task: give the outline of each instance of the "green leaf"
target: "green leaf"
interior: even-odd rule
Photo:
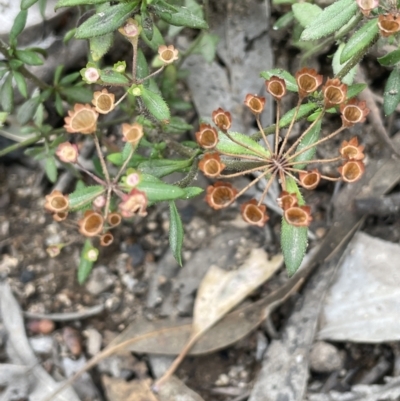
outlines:
[[[307,227],[296,227],[288,224],[284,218],[282,218],[281,233],[281,245],[286,267],[289,277],[293,275],[299,268],[306,252],[308,242],[307,235],[308,230]],[[304,205],[303,199],[296,183],[291,177],[287,177],[286,181],[287,191],[290,193],[296,193],[298,196],[298,201],[299,205]]]
[[[362,52],[373,44],[379,35],[379,30],[376,17],[375,19],[370,20],[361,27],[358,31],[351,35],[349,40],[345,46],[341,54],[340,61],[342,63],[344,63],[351,59],[354,56]]]
[[[160,178],[170,174],[177,171],[181,171],[186,169],[192,165],[192,159],[182,160],[174,160],[163,159],[159,160],[150,160],[140,163],[138,167],[138,170],[143,173],[152,175]]]
[[[91,103],[93,96],[93,95],[92,91],[87,88],[83,87],[75,86],[76,87],[62,88],[61,91],[61,95],[65,96],[73,102],[84,103]]]
[[[149,202],[153,203],[162,201],[166,201],[178,199],[185,199],[186,194],[182,188],[169,184],[159,181],[156,182],[147,180],[142,176],[142,181],[138,184],[136,188],[140,190],[145,192]]]
[[[90,50],[93,61],[99,61],[108,51],[112,45],[114,40],[114,36],[113,32],[108,34],[94,37],[89,39],[89,42]]]
[[[141,38],[146,44],[148,46],[154,51],[157,52],[159,46],[164,45],[165,43],[163,36],[157,27],[158,26],[154,24],[153,29],[153,35],[151,40],[148,39],[144,31],[145,30],[142,30],[140,36]]]
[[[293,11],[289,11],[282,16],[274,23],[273,28],[275,30],[286,28],[294,21],[294,15]]]
[[[80,73],[79,72],[76,72],[69,74],[63,77],[60,81],[60,85],[68,85],[72,83],[77,80],[77,79],[80,75]]]
[[[299,110],[297,114],[296,121],[308,116],[310,114],[319,107],[316,103],[308,103],[300,106]],[[281,127],[285,127],[289,125],[294,116],[295,112],[295,108],[294,108],[285,113],[280,120],[279,126]]]
[[[53,81],[54,85],[57,85],[59,83],[61,76],[62,73],[64,68],[64,65],[61,65],[57,66],[54,73],[54,77]]]
[[[43,122],[44,118],[44,108],[43,103],[39,103],[38,107],[36,110],[34,117],[34,122],[36,126],[41,127],[42,127]]]
[[[107,69],[101,70],[100,74],[100,78],[104,83],[113,85],[117,84],[118,85],[129,85],[129,79],[124,75],[110,68],[111,69]]]
[[[102,4],[107,2],[110,0],[59,0],[55,6],[55,10],[62,7],[68,7],[82,5],[87,5]]]
[[[146,78],[149,74],[149,69],[147,61],[142,50],[138,49],[137,57],[137,61],[136,78],[140,80]]]
[[[321,14],[322,10],[318,5],[307,3],[296,3],[292,5],[292,9],[295,17],[302,27],[305,27],[311,23]]]
[[[397,66],[390,74],[386,84],[383,96],[384,100],[383,106],[385,115],[389,115],[393,113],[400,101],[400,70]]]
[[[148,89],[144,86],[141,86],[141,97],[146,107],[151,114],[157,119],[164,122],[170,120],[170,112],[167,104],[162,97],[158,94]]]
[[[12,73],[18,89],[21,95],[25,98],[27,98],[28,94],[27,89],[27,85],[24,77],[21,73],[17,71],[13,71]]]
[[[208,29],[208,25],[206,21],[201,17],[193,13],[185,7],[173,6],[162,0],[156,2],[151,4],[151,11],[160,18],[168,23],[172,25],[179,26],[184,26],[192,28],[204,29]]]
[[[122,153],[118,152],[119,153],[115,153],[107,155],[107,160],[116,166],[121,166],[124,162],[122,155]],[[128,167],[137,167],[139,163],[148,160],[147,158],[137,154],[134,154],[128,164]]]
[[[146,3],[142,1],[141,10],[141,23],[143,30],[144,35],[146,36],[147,40],[151,41],[153,37],[154,31],[154,24],[150,14],[149,14],[147,10]]]
[[[342,70],[345,65],[345,63],[341,63],[340,59],[345,45],[346,44],[342,43],[338,46],[338,48],[333,57],[332,64],[334,75],[336,75]],[[346,75],[346,76],[341,79],[341,82],[345,83],[346,85],[350,85],[353,83],[354,77],[356,73],[357,66],[354,66]]]
[[[104,186],[99,185],[91,186],[76,190],[69,195],[69,206],[70,210],[76,210],[80,209],[84,207],[90,203],[96,198],[105,192]]]
[[[182,189],[185,191],[185,199],[189,199],[195,197],[199,195],[205,191],[201,188],[197,187],[187,187]]]
[[[299,144],[296,149],[296,153],[300,151],[306,147],[315,143],[319,139],[321,130],[321,120],[319,120],[310,130],[304,137]],[[313,147],[299,155],[295,158],[295,162],[305,161],[306,162],[313,159],[316,152],[316,147]],[[297,169],[304,169],[306,163],[300,164],[293,166]]]
[[[5,79],[0,89],[0,103],[2,107],[3,111],[11,113],[14,107],[14,94],[12,86],[12,76],[11,72],[10,72]]]
[[[347,93],[347,97],[350,99],[357,96],[360,93],[367,87],[367,84],[361,83],[356,83],[358,84],[354,84],[348,87]]]
[[[46,175],[49,180],[51,183],[55,183],[57,179],[57,170],[55,158],[52,156],[50,156],[46,158],[45,165],[45,169]]]
[[[36,3],[39,0],[21,0],[21,4],[20,6],[22,10],[26,10]]]
[[[55,106],[56,110],[60,117],[64,115],[64,111],[62,99],[59,93],[55,93]]]
[[[168,124],[163,124],[162,128],[165,133],[172,134],[180,134],[184,133],[193,129],[192,125],[187,123],[184,119],[180,117],[176,116],[172,117]]]
[[[17,58],[26,64],[35,66],[39,65],[43,65],[43,60],[36,52],[28,50],[15,50],[15,54]]]
[[[24,103],[22,105],[18,110],[17,113],[17,121],[22,125],[24,125],[30,121],[33,117],[34,116],[39,105],[41,100],[39,96],[31,98]]]
[[[400,62],[400,49],[397,49],[381,57],[377,58],[377,61],[383,66],[392,66]]]
[[[10,33],[10,41],[11,41],[15,40],[20,33],[24,30],[26,23],[28,13],[27,10],[21,10],[17,15],[15,19],[12,27]]]
[[[240,143],[239,144],[234,142],[229,139],[228,136],[221,132],[218,133],[219,140],[217,145],[216,150],[226,153],[241,155],[259,155],[260,154],[266,157],[270,156],[270,153],[262,146],[256,141],[255,141],[248,136],[241,133],[230,132],[230,136],[235,140]],[[239,145],[242,144],[248,147],[248,148]]]
[[[110,7],[106,10],[95,14],[78,27],[75,36],[79,39],[87,39],[92,37],[106,35],[118,29],[130,16],[139,3],[139,0],[135,0],[128,3],[121,3]]]
[[[209,33],[204,33],[200,40],[192,50],[191,54],[201,54],[208,63],[210,63],[214,60],[218,43],[220,39],[218,35]]]
[[[183,234],[184,235],[182,222],[174,201],[169,201],[170,217],[169,240],[170,247],[173,254],[176,260],[181,267],[182,265],[182,256]]]
[[[124,147],[122,153],[122,159],[124,163],[130,156],[133,149],[131,143],[127,142]]]
[[[81,285],[85,282],[93,268],[94,262],[87,259],[86,256],[87,255],[89,251],[93,249],[90,239],[86,239],[80,257],[80,261],[78,267],[77,275],[78,281]]]
[[[298,92],[298,88],[296,80],[290,73],[282,69],[281,69],[275,68],[277,69],[273,69],[266,71],[261,72],[260,76],[265,79],[268,80],[273,76],[277,76],[285,81],[287,90],[294,92]]]
[[[319,16],[306,27],[301,36],[301,40],[307,41],[314,40],[327,36],[335,32],[344,26],[358,11],[358,4],[353,0],[339,0],[325,8]]]

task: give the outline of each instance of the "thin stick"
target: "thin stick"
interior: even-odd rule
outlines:
[[[234,173],[227,175],[221,175],[221,174],[216,178],[232,178],[240,176],[254,172],[259,171],[259,170],[264,168],[268,166],[259,166],[261,167],[257,167],[250,169],[238,172],[239,173]]]
[[[128,92],[124,92],[126,93],[114,104],[114,108],[118,105],[125,99],[128,94]]]
[[[136,147],[131,145],[131,149],[127,158],[124,162],[116,176],[113,180],[113,184],[116,184],[118,181],[120,177],[124,172],[132,157],[135,151]]]
[[[275,137],[275,154],[278,154],[279,133],[280,112],[281,103],[280,99],[278,99],[276,105],[276,118]]]
[[[258,114],[256,117],[256,120],[258,128],[260,131],[264,141],[270,153],[273,154],[272,148],[271,147],[268,141],[262,126],[260,121],[260,117]]]
[[[283,152],[292,129],[295,122],[302,102],[302,98],[299,98],[295,111],[294,115],[289,126],[284,138],[283,142],[280,149],[278,157],[279,156],[281,156]]]
[[[106,182],[99,177],[94,174],[88,170],[82,165],[77,161],[76,163],[79,168],[84,172],[89,175],[92,179],[101,185],[106,186],[107,184]]]
[[[133,83],[137,84],[136,78],[137,62],[138,43],[138,37],[136,36],[132,41],[133,51],[132,70],[132,79]]]
[[[139,80],[137,80],[137,84],[141,84],[145,81],[157,75],[162,72],[165,67],[165,65],[163,65],[157,70],[150,74],[144,78]]]
[[[260,199],[258,203],[258,206],[260,206],[263,202],[266,195],[276,176],[277,172],[274,172],[271,176],[267,183],[266,187],[264,189]]]
[[[100,145],[99,140],[96,134],[94,134],[93,137],[96,148],[100,161],[102,168],[103,173],[106,179],[107,186],[108,185],[110,185],[110,178],[109,173],[107,169],[103,154],[102,153]]]

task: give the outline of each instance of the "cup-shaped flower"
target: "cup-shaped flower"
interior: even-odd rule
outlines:
[[[112,213],[110,213],[107,217],[107,221],[111,229],[117,226],[121,223],[122,219],[122,217],[120,213],[114,212]]]
[[[251,200],[241,205],[241,214],[243,218],[247,223],[261,227],[263,227],[269,218],[266,212],[266,205],[258,205],[258,202],[254,199]]]
[[[201,171],[207,176],[211,178],[217,178],[226,166],[221,161],[220,157],[218,153],[206,153],[200,161],[198,166]]]
[[[96,83],[100,78],[100,72],[97,68],[93,67],[88,67],[80,70],[80,73],[84,81],[89,84]]]
[[[139,142],[143,136],[143,127],[142,125],[138,123],[131,124],[123,123],[122,126],[123,141],[128,142],[133,146],[136,146]]]
[[[279,198],[277,200],[278,205],[284,210],[298,205],[298,199],[295,193],[290,193],[286,191],[282,191]]]
[[[218,109],[212,112],[212,117],[213,121],[217,127],[223,131],[227,131],[231,127],[232,119],[230,112],[226,111],[225,112],[222,108],[218,108]]]
[[[324,98],[324,103],[326,108],[330,108],[341,104],[345,102],[347,94],[347,85],[342,83],[339,79],[335,78],[336,79],[328,79],[322,89],[323,94]]]
[[[356,0],[357,3],[361,12],[362,12],[364,16],[368,17],[370,13],[373,9],[377,8],[379,4],[379,0]]]
[[[90,134],[96,132],[97,125],[98,113],[88,104],[74,104],[74,111],[68,111],[69,116],[65,118],[65,123],[64,127],[68,133],[75,133]]]
[[[293,206],[284,210],[284,217],[288,224],[298,227],[305,227],[309,226],[309,225],[312,220],[310,207],[306,206]]]
[[[56,190],[53,190],[49,195],[45,196],[45,206],[44,204],[45,209],[53,213],[57,213],[64,212],[68,211],[69,205],[69,203],[68,196],[63,195],[60,191]]]
[[[59,144],[55,153],[62,162],[67,163],[76,163],[78,158],[78,154],[79,154],[77,145],[76,144],[72,144],[69,142],[64,142],[60,144]]]
[[[340,173],[343,180],[344,181],[350,183],[354,182],[360,179],[365,171],[365,167],[363,162],[359,160],[347,160],[342,166],[338,168],[339,173]]]
[[[98,91],[94,92],[93,97],[92,103],[95,107],[95,109],[98,113],[103,114],[107,114],[114,109],[115,99],[115,95],[111,93],[109,93],[107,89],[103,89],[102,91]]]
[[[230,183],[224,182],[215,182],[214,185],[208,187],[207,190],[206,201],[212,209],[218,210],[226,207],[230,205],[234,201],[236,196],[238,192]]]
[[[354,125],[357,123],[361,123],[365,121],[366,117],[369,113],[369,109],[366,106],[366,101],[359,101],[354,98],[349,100],[346,104],[342,104],[340,108],[342,115],[342,122],[344,126],[349,127]]]
[[[128,18],[122,27],[118,29],[119,32],[129,40],[138,38],[142,28],[136,20],[132,18]]]
[[[400,16],[395,15],[391,14],[386,14],[384,15],[380,14],[378,20],[378,26],[381,36],[386,37],[388,37],[400,31]]]
[[[100,245],[104,247],[108,246],[112,244],[114,239],[113,235],[110,233],[108,232],[100,236]]]
[[[104,224],[104,220],[103,216],[99,213],[91,210],[85,212],[83,218],[78,221],[79,231],[81,234],[87,237],[91,237],[98,236],[102,232]]]
[[[364,146],[358,144],[358,140],[357,137],[353,137],[348,141],[343,141],[341,146],[340,149],[340,153],[345,159],[354,160],[360,160],[364,159],[364,155],[363,150],[364,150]]]
[[[280,100],[286,93],[286,84],[284,80],[283,79],[276,76],[272,76],[270,79],[265,81],[266,89],[275,99],[276,100]]]
[[[315,189],[319,183],[321,178],[321,175],[317,168],[313,170],[307,172],[303,172],[299,173],[299,179],[303,187],[310,190]]]
[[[68,216],[68,212],[57,212],[52,215],[54,221],[59,222],[66,220],[66,219]]]
[[[323,76],[318,74],[317,74],[316,70],[307,68],[302,68],[300,71],[296,72],[295,76],[297,83],[299,96],[301,99],[311,94],[322,84]]]
[[[206,149],[214,149],[218,142],[218,135],[217,130],[209,125],[210,124],[201,123],[199,129],[199,131],[195,133],[196,139],[196,140],[200,146]]]
[[[172,63],[178,59],[179,57],[178,58],[179,51],[172,45],[167,46],[165,45],[161,45],[158,49],[159,58],[164,65],[167,65]]]
[[[264,97],[260,97],[256,95],[247,94],[244,102],[245,104],[250,110],[253,114],[257,115],[261,114],[264,108],[265,104],[265,99]]]
[[[141,191],[136,189],[132,189],[130,193],[124,195],[123,200],[119,205],[119,209],[122,216],[126,218],[133,217],[134,215],[145,216],[147,215],[146,209],[147,205],[147,197],[145,193]]]

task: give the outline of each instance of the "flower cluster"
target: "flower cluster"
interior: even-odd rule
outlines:
[[[260,121],[260,117],[265,105],[265,98],[255,95],[247,94],[244,103],[254,115],[265,146],[261,145],[247,136],[229,131],[232,123],[232,118],[230,113],[220,108],[211,113],[214,126],[203,122],[195,136],[198,143],[206,151],[199,163],[199,168],[205,175],[218,181],[207,188],[206,202],[213,208],[217,210],[228,206],[264,177],[268,179],[260,200],[252,199],[241,206],[241,214],[244,220],[252,225],[263,226],[268,219],[266,207],[263,203],[269,189],[275,179],[279,180],[282,190],[278,203],[282,209],[285,220],[293,226],[308,226],[312,220],[310,208],[304,204],[297,190],[298,186],[311,190],[317,187],[321,179],[333,181],[341,180],[351,183],[360,179],[364,171],[364,160],[363,148],[355,137],[341,143],[338,156],[330,159],[314,159],[316,146],[334,137],[354,124],[364,122],[369,112],[364,102],[347,98],[347,86],[338,79],[328,79],[318,93],[324,78],[312,69],[304,68],[295,74],[299,98],[291,121],[285,135],[281,138],[279,127],[280,123],[281,100],[286,93],[286,82],[275,75],[265,82],[266,89],[277,102],[274,144],[270,143]],[[289,136],[297,117],[302,101],[312,94],[320,103],[319,114],[309,126],[293,143],[289,144]],[[303,140],[317,129],[325,112],[333,107],[340,110],[342,122],[341,126],[333,132],[308,144],[303,144]],[[251,183],[239,191],[223,179],[254,173],[260,173]],[[309,170],[303,169],[310,164],[335,163],[342,163],[338,168],[339,176],[325,176],[316,168]],[[228,167],[241,171],[230,174],[223,174]]]

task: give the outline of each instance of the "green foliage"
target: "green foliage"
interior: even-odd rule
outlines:
[[[294,92],[298,92],[298,88],[295,77],[288,72],[282,69],[272,69],[270,70],[261,72],[260,76],[265,79],[267,80],[271,79],[272,76],[276,76],[284,80],[286,85],[287,90]]]
[[[400,66],[396,66],[396,68],[391,72],[386,84],[384,92],[384,106],[383,104],[385,115],[389,115],[393,113],[400,101]]]
[[[253,155],[261,154],[267,156],[269,155],[269,152],[261,145],[258,142],[243,134],[234,132],[230,133],[230,137],[238,142],[234,142],[225,134],[219,131],[218,136],[219,140],[218,144],[216,148],[219,151],[231,154],[246,155]],[[247,147],[242,146],[246,145]]]
[[[173,254],[176,260],[181,267],[182,265],[182,255],[183,233],[184,235],[182,222],[174,201],[169,201],[170,215],[170,219],[169,238],[170,246]]]
[[[76,210],[81,209],[90,204],[92,201],[105,192],[104,187],[100,185],[91,186],[82,188],[76,190],[69,195],[69,206],[71,210]]]
[[[166,102],[158,93],[154,92],[142,85],[140,89],[141,91],[140,96],[144,104],[148,110],[156,119],[164,122],[168,122],[170,118],[170,111]]]
[[[86,280],[92,270],[94,263],[94,261],[89,259],[88,256],[92,250],[92,252],[94,251],[98,253],[97,249],[93,247],[91,242],[88,238],[85,242],[81,252],[79,265],[78,268],[77,277],[79,284],[83,284]]]
[[[321,121],[319,120],[309,131],[304,137],[296,149],[296,153],[307,147],[311,145],[316,143],[320,137],[321,127]],[[316,147],[312,147],[295,158],[296,162],[312,160],[316,152]],[[306,167],[306,163],[297,165],[297,169],[302,169]],[[317,117],[322,113],[320,112]]]

